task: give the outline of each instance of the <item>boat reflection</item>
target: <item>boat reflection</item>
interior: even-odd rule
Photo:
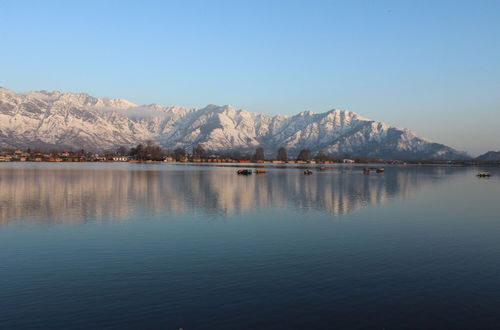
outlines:
[[[60,168],[38,166],[28,167],[0,167],[0,223],[4,224],[13,220],[22,219],[59,223],[93,220],[122,219],[136,215],[162,215],[198,213],[223,216],[267,208],[293,208],[305,212],[309,210],[322,211],[336,215],[353,211],[366,205],[383,203],[392,198],[405,196],[426,184],[436,184],[450,169],[443,168],[413,169],[388,168],[384,174],[365,175],[357,168],[333,168],[305,177],[299,169],[270,169],[265,175],[239,176],[233,168],[162,166],[149,170],[147,166],[115,168],[64,167]]]

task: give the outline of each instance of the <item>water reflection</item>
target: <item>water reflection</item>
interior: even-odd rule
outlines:
[[[77,221],[127,218],[136,214],[161,214],[167,217],[171,214],[183,214],[194,212],[227,216],[235,213],[267,208],[296,208],[306,212],[311,209],[337,214],[347,213],[368,204],[385,202],[397,196],[404,196],[426,184],[433,184],[446,176],[441,175],[453,170],[448,168],[390,168],[382,175],[363,175],[359,170],[352,168],[334,168],[305,177],[299,169],[272,169],[265,175],[244,177],[235,175],[235,169],[221,168],[205,168],[157,167],[152,170],[147,167],[128,167],[116,169],[106,168],[64,167],[59,168],[39,166],[31,167],[22,166],[0,167],[0,224],[16,219],[29,219],[60,223]]]

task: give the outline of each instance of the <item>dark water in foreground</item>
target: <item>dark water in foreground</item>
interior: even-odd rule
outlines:
[[[240,329],[499,329],[500,322],[500,170],[491,170],[495,176],[488,180],[477,180],[474,168],[418,167],[386,167],[386,173],[364,176],[358,168],[337,167],[305,177],[299,169],[275,169],[262,176],[240,177],[230,168],[158,165],[110,164],[0,164],[0,328],[87,329],[91,328]]]

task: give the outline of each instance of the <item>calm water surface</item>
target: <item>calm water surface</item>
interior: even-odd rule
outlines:
[[[495,176],[488,180],[476,179],[474,168],[428,167],[387,167],[384,174],[363,175],[358,167],[334,166],[306,177],[297,169],[270,169],[266,175],[245,177],[237,176],[233,168],[190,166],[122,164],[0,164],[0,328],[87,329],[91,328],[242,329],[499,329],[500,323],[500,169],[491,170]]]

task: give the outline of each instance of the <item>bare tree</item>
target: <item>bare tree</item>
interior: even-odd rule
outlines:
[[[256,161],[260,160],[264,160],[264,149],[260,147],[256,148],[255,152],[252,158],[252,160]]]
[[[284,147],[280,147],[277,154],[277,160],[282,161],[286,161],[288,160],[287,153],[286,149]]]
[[[310,153],[309,149],[302,149],[299,153],[297,159],[297,160],[302,161],[306,161],[310,160]]]

